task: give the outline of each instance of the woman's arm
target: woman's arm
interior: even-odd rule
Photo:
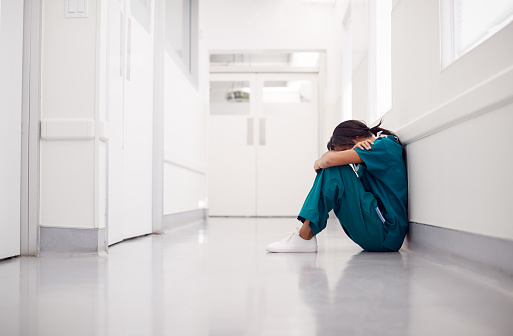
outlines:
[[[363,150],[370,150],[372,145],[374,145],[374,138],[369,138],[359,142],[355,144],[352,149],[340,150],[332,150],[325,153],[319,159],[315,161],[314,166],[314,170],[318,173],[322,169],[337,166],[351,164],[356,164],[363,163],[363,161],[358,154],[354,149],[359,148]]]
[[[334,151],[333,150],[325,153],[316,161],[314,167],[316,171],[327,168],[335,166],[345,165],[350,164],[363,163],[363,162],[355,150]]]

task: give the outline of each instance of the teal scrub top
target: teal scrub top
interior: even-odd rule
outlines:
[[[384,247],[394,251],[398,251],[402,245],[408,226],[407,206],[408,192],[406,168],[403,156],[403,148],[394,136],[383,136],[377,138],[369,150],[356,148],[355,150],[364,163],[356,165],[355,170],[366,191],[370,192],[375,196],[378,203],[378,207],[384,218],[385,230],[385,239],[383,243]]]

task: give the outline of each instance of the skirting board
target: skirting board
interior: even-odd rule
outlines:
[[[184,226],[193,222],[206,220],[208,216],[208,209],[198,209],[194,210],[172,214],[164,215],[163,220],[163,229],[168,230]]]
[[[483,266],[491,270],[503,272],[513,277],[513,241],[450,229],[412,222],[410,222],[407,237],[406,235],[405,247],[414,252],[419,252],[436,257],[441,257],[455,261],[463,266],[478,269]]]
[[[92,229],[70,228],[49,227],[41,226],[40,229],[40,250],[41,254],[50,253],[88,253],[95,254],[106,251],[106,229]]]

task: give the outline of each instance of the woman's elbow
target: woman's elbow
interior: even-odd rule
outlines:
[[[333,164],[332,160],[328,159],[324,159],[321,161],[319,166],[323,169],[328,168],[333,166]]]

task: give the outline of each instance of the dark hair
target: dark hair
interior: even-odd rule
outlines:
[[[378,133],[394,136],[402,146],[402,144],[398,136],[387,129],[381,128],[382,120],[374,127],[370,128],[362,121],[354,120],[348,120],[341,123],[335,128],[332,136],[329,141],[327,145],[328,150],[332,150],[336,146],[354,145],[354,140],[358,138],[365,138],[373,136],[378,136]]]

